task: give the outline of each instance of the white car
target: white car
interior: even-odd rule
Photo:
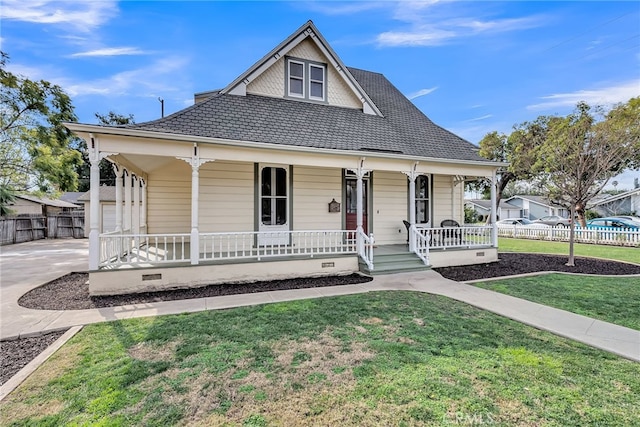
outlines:
[[[514,227],[535,228],[550,228],[551,226],[546,224],[534,222],[526,218],[510,218],[497,221],[496,224],[499,227]]]

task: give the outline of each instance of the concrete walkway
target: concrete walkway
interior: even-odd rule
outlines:
[[[87,260],[87,240],[53,240],[24,243],[0,248],[0,339],[8,339],[23,336],[38,335],[49,331],[65,329],[75,326],[112,320],[229,308],[276,302],[379,291],[406,290],[442,295],[591,346],[640,362],[640,331],[627,328],[487,290],[449,280],[432,271],[376,276],[373,281],[364,284],[248,294],[133,305],[99,309],[59,311],[26,309],[17,304],[18,298],[29,290],[69,272],[86,270]]]

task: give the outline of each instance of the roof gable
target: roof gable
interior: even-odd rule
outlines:
[[[596,206],[604,204],[622,199],[636,195],[640,195],[640,187],[632,190],[614,195],[604,197],[596,201],[592,202],[592,206]]]
[[[312,45],[326,62],[332,80],[339,84],[345,91],[350,93],[349,103],[360,102],[360,107],[364,113],[380,116],[384,115],[343,63],[314,25],[312,21],[308,21],[261,59],[227,86],[219,92],[225,94],[246,96],[252,83],[257,87],[256,81],[260,82],[259,78],[274,67],[278,67],[278,74],[281,78],[276,77],[274,81],[278,84],[282,81],[283,89],[279,93],[284,93],[284,59],[287,55],[301,51],[301,47]],[[305,51],[309,51],[310,47],[306,47]]]

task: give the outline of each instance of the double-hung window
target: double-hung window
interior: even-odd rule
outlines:
[[[326,65],[302,59],[287,58],[286,91],[286,96],[290,97],[322,102],[326,101],[326,87],[327,83],[326,72]]]
[[[291,96],[305,98],[304,85],[304,75],[305,65],[304,63],[292,60],[289,60],[288,65],[288,72],[289,76],[288,87],[288,95]]]

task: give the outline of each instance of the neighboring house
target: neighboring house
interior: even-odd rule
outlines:
[[[479,199],[464,200],[466,207],[473,209],[476,213],[480,221],[484,221],[491,213],[491,200]],[[520,207],[501,200],[497,210],[497,215],[498,219],[516,218],[521,216],[521,209]]]
[[[640,188],[635,188],[637,189],[611,196],[602,195],[589,203],[589,209],[596,211],[601,217],[620,215],[630,215],[640,216]]]
[[[7,205],[12,211],[12,215],[21,215],[25,214],[34,215],[41,215],[45,216],[58,214],[64,212],[73,211],[79,208],[77,205],[60,200],[56,200],[28,195],[15,195],[15,200]]]
[[[98,224],[98,228],[102,234],[116,231],[117,227],[116,208],[116,186],[103,186],[99,187],[99,199],[100,203]],[[84,212],[85,224],[90,224],[90,210],[89,206],[90,198],[90,192],[84,192],[78,197],[78,201],[83,204]],[[130,230],[131,228],[126,224],[121,224],[121,230]],[[85,227],[85,237],[89,237],[89,227]],[[132,212],[135,205],[132,204]],[[131,201],[134,198],[132,194]],[[122,201],[119,205],[123,205]],[[121,210],[123,212],[124,206]]]
[[[81,208],[84,208],[84,204],[83,202],[78,200],[78,198],[84,194],[86,193],[84,192],[65,192],[60,195],[59,199],[66,202],[76,205]]]
[[[197,94],[193,106],[152,122],[120,126],[103,126],[69,123],[65,126],[87,141],[91,164],[90,221],[90,291],[93,295],[286,277],[343,274],[360,270],[379,272],[383,270],[381,250],[392,248],[417,261],[422,267],[480,263],[497,260],[497,233],[495,227],[462,228],[453,240],[439,226],[445,218],[463,222],[464,180],[494,177],[501,164],[480,158],[477,147],[432,122],[381,74],[345,66],[310,20],[223,89]],[[140,188],[140,200],[117,202],[116,218],[116,233],[100,234],[99,210],[100,191],[99,160],[105,158],[116,166],[116,196],[121,200],[129,188]]]
[[[506,202],[512,205],[518,206],[520,210],[520,216],[531,220],[535,220],[548,215],[557,215],[566,218],[570,217],[567,209],[550,201],[546,198],[542,196],[526,195],[516,195],[507,199]]]

